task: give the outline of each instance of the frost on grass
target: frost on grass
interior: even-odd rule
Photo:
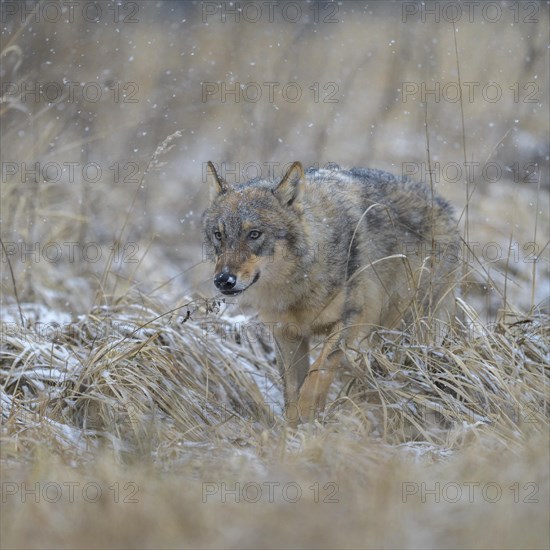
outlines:
[[[269,345],[260,341],[239,343],[229,338],[218,338],[207,331],[205,321],[215,315],[209,302],[194,304],[192,318],[165,314],[159,304],[148,303],[140,305],[129,303],[99,308],[69,323],[59,323],[57,330],[44,331],[44,325],[29,322],[27,328],[3,321],[0,369],[2,388],[2,405],[3,437],[14,440],[31,428],[40,428],[40,437],[52,436],[51,442],[56,448],[76,450],[83,440],[90,448],[108,442],[115,450],[128,451],[146,449],[152,453],[171,442],[175,444],[206,441],[211,437],[232,438],[235,430],[256,422],[268,425],[274,421],[268,400],[281,398],[273,388],[279,388],[274,366],[267,358],[270,353]],[[232,323],[227,317],[224,324]]]
[[[243,319],[220,312],[219,303],[203,300],[189,300],[174,313],[166,304],[129,296],[113,305],[99,307],[69,322],[62,314],[22,304],[27,326],[20,326],[6,307],[0,354],[1,396],[4,452],[19,454],[34,444],[47,442],[54,451],[84,459],[100,447],[112,449],[117,455],[143,453],[159,461],[196,445],[209,447],[221,440],[237,448],[260,445],[266,434],[284,431],[280,377],[274,363],[272,343],[257,330],[253,337],[243,337]],[[350,350],[352,367],[340,372],[332,389],[330,404],[314,425],[304,425],[287,441],[289,450],[300,448],[302,435],[312,430],[327,434],[348,428],[351,434],[363,433],[385,445],[394,445],[417,458],[435,454],[443,459],[470,439],[489,431],[506,445],[547,428],[549,335],[548,318],[531,316],[509,324],[500,324],[471,338],[457,336],[433,346],[399,333],[367,342],[361,351]],[[57,320],[46,332],[39,319]]]

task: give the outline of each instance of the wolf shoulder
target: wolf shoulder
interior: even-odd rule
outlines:
[[[389,208],[401,222],[410,217],[411,221],[433,215],[441,222],[445,221],[450,232],[454,226],[454,210],[450,203],[424,183],[378,169],[358,167],[343,169],[334,163],[324,168],[308,168],[304,174],[306,182],[303,200],[313,204],[320,203],[325,204],[336,203],[342,206],[349,205],[360,205],[365,208],[374,205],[380,205]]]

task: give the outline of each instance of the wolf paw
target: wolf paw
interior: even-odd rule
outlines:
[[[305,380],[300,390],[298,401],[298,407],[302,420],[306,421],[310,421],[314,419],[317,411],[323,411],[325,407],[327,394],[333,378],[332,373],[325,370],[316,370],[312,368]]]

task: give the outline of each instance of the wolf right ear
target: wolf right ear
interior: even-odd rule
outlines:
[[[304,172],[302,164],[298,161],[295,161],[287,171],[274,191],[275,194],[284,205],[288,206],[294,202],[298,195],[300,190],[300,183],[304,177]]]
[[[209,160],[207,163],[207,177],[210,181],[210,197],[212,201],[220,194],[224,193],[228,191],[229,187],[226,181],[221,177],[217,173],[213,163]],[[208,171],[210,174],[210,178],[208,178]]]

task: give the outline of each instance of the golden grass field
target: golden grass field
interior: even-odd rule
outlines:
[[[1,237],[0,458],[1,486],[0,547],[4,548],[550,548],[549,431],[549,143],[548,4],[536,2],[431,2],[428,10],[417,2],[280,2],[270,7],[261,2],[76,2],[72,7],[63,2],[2,2],[1,65]],[[282,413],[281,383],[274,361],[273,342],[253,314],[214,294],[211,264],[204,259],[200,218],[209,201],[204,167],[210,159],[230,181],[274,172],[296,159],[307,165],[371,166],[429,181],[455,206],[464,243],[465,270],[460,308],[464,330],[440,342],[382,333],[354,353],[353,367],[338,374],[324,416],[290,431]]]

